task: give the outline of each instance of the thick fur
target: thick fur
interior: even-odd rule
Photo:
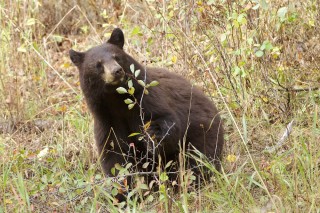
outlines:
[[[180,147],[184,141],[187,148],[194,147],[210,159],[219,171],[220,167],[221,153],[224,144],[222,122],[215,106],[198,88],[194,87],[185,79],[181,76],[165,69],[145,67],[123,51],[124,37],[121,29],[115,29],[108,42],[92,48],[85,52],[77,52],[70,49],[70,58],[80,71],[80,84],[87,103],[94,117],[94,133],[96,142],[101,158],[101,164],[106,175],[111,176],[111,169],[116,163],[123,164],[129,161],[135,164],[140,159],[144,162],[153,158],[151,142],[146,137],[142,140],[137,140],[141,136],[128,137],[131,133],[144,132],[143,124],[151,122],[147,130],[157,143],[156,160],[160,156],[164,165],[171,160],[177,161]],[[148,83],[155,80],[159,82],[157,86],[148,88],[149,94],[143,96],[143,87],[138,84],[136,80],[132,78],[135,90],[134,95],[141,107],[137,104],[130,111],[124,100],[131,97],[127,94],[120,94],[115,90],[119,87],[127,87],[127,81],[132,75],[130,64],[134,64],[135,70],[140,69],[141,73],[137,78]],[[113,73],[115,81],[110,83],[105,81],[102,76],[107,71],[102,67],[115,62],[121,66],[121,70]],[[132,148],[136,149],[135,156],[131,154]],[[194,166],[195,162],[191,161],[190,167]],[[149,159],[145,157],[148,153]]]

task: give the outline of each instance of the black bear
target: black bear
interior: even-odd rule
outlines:
[[[136,165],[140,163],[136,168],[142,169],[141,162],[151,161],[158,163],[160,158],[164,165],[171,160],[177,163],[179,152],[183,146],[189,149],[197,149],[213,162],[217,170],[219,170],[222,150],[224,142],[222,122],[216,108],[203,92],[193,86],[181,76],[161,68],[151,68],[143,66],[130,56],[123,50],[124,42],[124,35],[120,28],[115,28],[112,33],[110,39],[105,43],[92,48],[85,52],[69,51],[72,62],[78,67],[80,79],[80,85],[85,97],[88,106],[94,118],[94,132],[96,143],[101,159],[102,168],[107,176],[113,176],[111,171],[116,163],[123,165],[129,162]],[[193,159],[187,166],[197,172],[197,165]],[[141,133],[138,135],[127,137],[133,133]],[[153,165],[152,169],[156,170]]]

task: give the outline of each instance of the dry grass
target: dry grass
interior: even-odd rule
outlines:
[[[320,140],[319,118],[320,88],[319,1],[271,1],[267,5],[264,0],[259,3],[223,1],[147,1],[137,2],[132,0],[122,1],[109,0],[98,2],[67,1],[56,4],[27,0],[22,2],[10,1],[0,1],[0,116],[0,212],[54,212],[102,212],[106,211],[181,212],[319,212],[320,173],[319,168],[320,150],[318,144]],[[199,192],[186,192],[173,196],[163,191],[154,193],[139,204],[133,199],[124,210],[118,209],[113,204],[108,193],[104,190],[110,183],[102,179],[93,141],[92,128],[92,119],[87,109],[80,91],[77,71],[70,63],[67,52],[72,47],[78,50],[84,50],[107,39],[114,26],[123,27],[126,37],[126,50],[141,61],[169,68],[188,77],[191,81],[201,87],[217,104],[225,121],[226,131],[226,145],[223,164],[224,171],[218,175]],[[292,119],[295,123],[291,133],[282,144],[278,142]],[[266,147],[277,147],[273,152],[267,152]]]

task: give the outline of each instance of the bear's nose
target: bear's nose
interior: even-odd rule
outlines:
[[[122,75],[123,71],[123,69],[121,67],[114,70],[114,75],[118,76]]]

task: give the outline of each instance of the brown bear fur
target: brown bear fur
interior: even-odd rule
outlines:
[[[219,171],[220,167],[221,153],[224,144],[222,122],[216,108],[203,92],[193,86],[181,76],[161,68],[153,68],[145,67],[123,51],[124,39],[123,32],[118,28],[113,31],[108,42],[92,48],[85,52],[77,52],[70,49],[70,58],[79,70],[81,87],[90,110],[94,118],[94,133],[97,147],[101,157],[101,163],[105,174],[112,177],[111,170],[116,163],[123,164],[130,161],[134,164],[140,159],[144,162],[156,159],[149,155],[156,153],[157,163],[159,154],[164,165],[171,160],[177,161],[180,148],[184,141],[188,150],[192,145],[211,160]],[[124,100],[128,98],[133,99],[129,94],[120,94],[115,90],[119,87],[128,88],[127,83],[128,78],[132,79],[135,90],[134,96],[137,100],[137,104],[130,110]],[[150,122],[150,126],[146,130],[154,139],[157,143],[157,148],[154,153],[150,147],[150,138],[141,140],[141,135],[133,137],[127,137],[133,133],[144,133],[143,124]],[[147,84],[154,80],[159,82],[159,85],[148,88],[149,94],[143,94],[143,86],[138,84],[137,80],[143,80]],[[130,68],[130,64],[134,64],[135,70],[140,69],[140,74],[137,79],[133,77]],[[188,167],[195,166],[195,161],[192,160]],[[134,158],[132,154],[132,149],[136,149]],[[194,168],[195,173],[199,171]]]

